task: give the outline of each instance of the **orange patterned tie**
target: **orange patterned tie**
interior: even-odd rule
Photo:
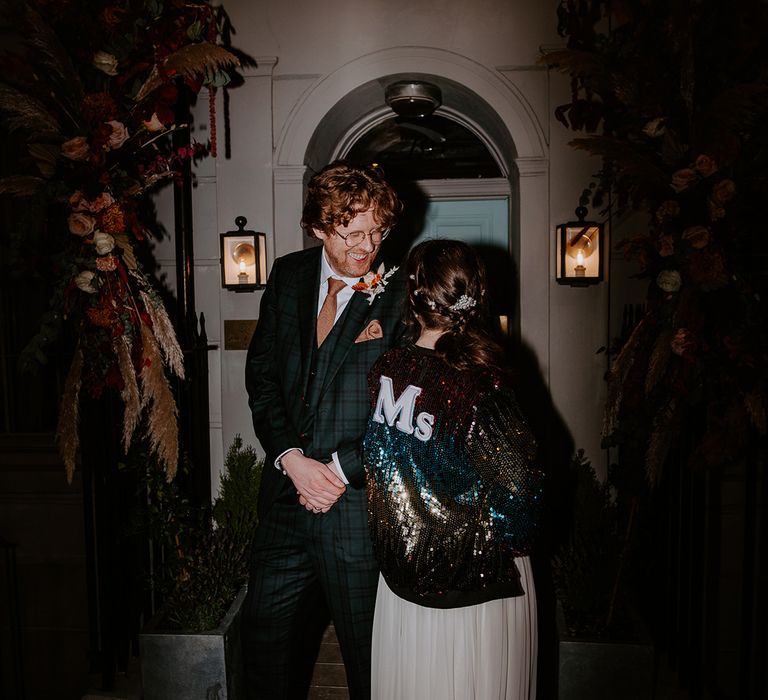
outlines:
[[[333,278],[328,278],[328,292],[317,318],[317,346],[319,347],[330,332],[334,324],[337,306],[337,294],[347,285],[344,281]]]

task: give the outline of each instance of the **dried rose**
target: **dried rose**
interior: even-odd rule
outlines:
[[[126,10],[116,7],[108,7],[103,10],[102,17],[104,23],[108,28],[113,28],[119,25],[124,19],[126,15]]]
[[[83,237],[87,236],[93,232],[95,227],[96,222],[94,218],[88,214],[80,212],[74,212],[68,216],[68,226],[71,233],[77,236]]]
[[[675,172],[672,177],[671,187],[678,193],[683,191],[689,187],[698,177],[697,172],[689,168],[685,168]]]
[[[154,112],[149,120],[144,120],[143,124],[146,129],[151,132],[157,132],[163,130],[165,126],[162,121],[158,118],[157,112]]]
[[[682,328],[678,329],[671,341],[671,348],[674,353],[682,357],[695,351],[699,345],[695,335],[690,330]]]
[[[83,203],[86,209],[91,212],[97,213],[112,205],[115,201],[111,194],[107,192],[102,192],[99,196],[92,200],[87,200]]]
[[[118,110],[117,105],[112,97],[105,93],[88,93],[83,99],[81,107],[84,116],[89,123],[94,124],[105,122],[114,118]]]
[[[682,285],[682,279],[680,273],[675,270],[663,270],[658,275],[656,281],[657,284],[664,292],[671,293],[679,291]]]
[[[702,154],[697,157],[694,167],[696,171],[704,178],[708,177],[717,171],[717,164],[709,155]]]
[[[657,220],[661,222],[665,220],[677,217],[680,213],[680,208],[679,203],[674,200],[667,200],[661,204],[657,210],[656,215]]]
[[[95,276],[94,272],[86,270],[79,273],[74,279],[76,286],[82,291],[91,294],[97,292],[97,288],[93,284]]]
[[[88,203],[84,196],[83,192],[80,190],[76,190],[68,199],[69,204],[73,211],[82,211],[87,210],[87,205]]]
[[[75,161],[82,161],[87,159],[89,154],[89,145],[87,139],[82,136],[78,136],[64,142],[62,145],[61,150],[63,156]]]
[[[104,255],[112,251],[115,245],[115,239],[110,235],[101,231],[97,231],[94,235],[94,243],[96,251],[98,255]]]
[[[111,126],[112,130],[107,139],[106,146],[110,149],[116,149],[123,145],[129,137],[128,131],[124,124],[116,120],[112,120],[105,123]]]
[[[116,56],[104,51],[98,51],[93,55],[92,65],[99,70],[110,76],[114,76],[118,73],[117,68],[118,62]]]
[[[668,257],[674,253],[674,242],[672,236],[668,235],[664,235],[659,238],[658,243],[659,256],[663,257]]]
[[[712,189],[711,196],[712,201],[717,205],[720,205],[726,203],[732,199],[735,194],[736,188],[735,183],[729,179],[724,179],[714,185]]]
[[[726,213],[724,208],[713,202],[711,198],[710,198],[707,203],[708,210],[711,222],[717,221],[725,216]]]
[[[688,241],[694,248],[699,249],[704,248],[710,242],[711,236],[710,230],[704,226],[699,225],[687,228],[683,231],[682,236],[683,239]]]

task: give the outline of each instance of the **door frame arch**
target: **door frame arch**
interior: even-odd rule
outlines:
[[[318,80],[292,109],[277,139],[274,156],[275,231],[295,231],[295,212],[301,210],[305,182],[309,174],[349,149],[356,138],[390,114],[381,104],[353,105],[353,110],[347,110],[345,126],[327,117],[357,91],[377,81],[390,80],[395,76],[418,74],[443,79],[464,88],[489,110],[484,123],[454,106],[447,105],[439,109],[473,131],[486,144],[509,180],[510,202],[511,247],[519,266],[519,321],[522,341],[535,353],[545,382],[549,380],[550,295],[551,243],[549,212],[549,149],[544,130],[522,92],[501,74],[455,53],[435,48],[410,46],[386,49],[359,57]],[[276,256],[303,247],[301,233],[275,240]]]

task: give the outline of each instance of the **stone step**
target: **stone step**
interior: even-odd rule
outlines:
[[[346,683],[346,674],[338,642],[333,625],[329,625],[323,636],[316,664],[314,669],[309,692],[307,700],[348,700],[349,695]]]

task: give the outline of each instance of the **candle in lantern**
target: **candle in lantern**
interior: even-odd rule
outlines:
[[[249,281],[249,277],[247,272],[246,263],[243,259],[239,261],[239,266],[238,283],[243,284],[247,284]]]
[[[582,251],[578,251],[576,258],[577,263],[574,269],[576,277],[585,277],[586,268],[584,265],[584,255]]]

